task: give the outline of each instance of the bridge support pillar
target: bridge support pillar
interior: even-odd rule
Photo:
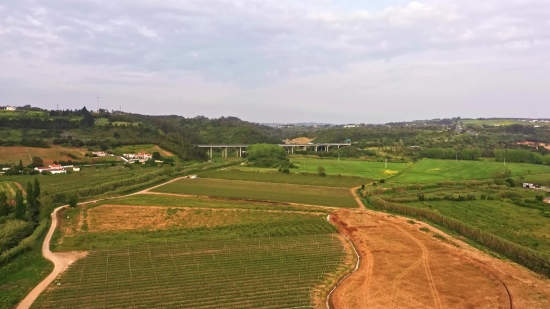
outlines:
[[[294,146],[292,146],[291,148],[291,152],[293,155],[294,151]]]
[[[242,149],[243,148],[239,147],[239,157],[243,158],[242,157]]]
[[[210,147],[209,154],[210,159],[214,158],[213,157],[213,149],[214,148]]]
[[[315,152],[319,151],[318,150],[318,146],[315,146]]]

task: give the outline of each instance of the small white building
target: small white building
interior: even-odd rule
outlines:
[[[5,110],[8,111],[15,111],[16,109],[16,107],[12,106],[6,106]]]
[[[79,167],[73,166],[73,169],[72,169],[74,172],[78,172],[82,169]]]
[[[4,167],[3,166],[2,171],[7,171],[11,169],[10,167]]]
[[[128,159],[132,159],[147,160],[152,159],[152,155],[151,154],[141,153],[134,153],[130,154],[123,154],[124,157]]]
[[[523,183],[523,187],[525,188],[536,189],[537,187],[537,186],[531,183]]]
[[[52,174],[61,174],[66,173],[66,172],[65,168],[60,165],[52,164],[54,165],[50,165],[47,167],[37,167],[34,169],[40,172],[40,173],[44,172],[48,172]]]
[[[98,157],[104,157],[108,155],[106,152],[100,151],[96,151],[98,152],[92,152],[92,154]]]

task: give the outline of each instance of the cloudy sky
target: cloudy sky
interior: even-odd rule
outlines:
[[[466,117],[512,116],[517,117],[550,117],[550,0],[422,0],[413,2],[397,0],[56,0],[1,0],[0,5],[0,105],[32,105],[50,109],[87,107],[96,110],[99,95],[101,107],[150,114],[204,115],[209,117],[232,116],[255,122],[289,122],[372,123],[457,116]]]

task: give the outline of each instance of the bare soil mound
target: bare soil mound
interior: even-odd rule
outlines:
[[[332,308],[519,308],[550,308],[550,282],[518,265],[491,257],[458,240],[446,241],[440,239],[452,239],[440,231],[426,225],[386,214],[369,211],[341,210],[330,215],[331,222],[354,243],[361,257],[361,263],[359,269],[345,280],[335,291],[331,298]],[[433,238],[435,234],[444,236],[439,239]],[[420,231],[421,227],[427,228],[431,231]]]

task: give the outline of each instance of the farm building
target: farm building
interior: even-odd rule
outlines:
[[[523,183],[523,187],[526,188],[535,189],[539,186],[534,185],[536,184],[528,183]]]
[[[123,154],[124,157],[128,159],[142,159],[147,160],[152,159],[152,155],[151,154],[139,153],[136,154],[134,153],[130,154]]]
[[[54,164],[52,165],[47,166],[49,167],[37,167],[34,169],[40,172],[40,173],[44,172],[48,172],[52,174],[59,174],[66,173],[66,172],[65,168],[60,165]]]
[[[97,151],[99,152],[92,152],[93,155],[99,157],[103,157],[107,156],[107,153],[102,151]]]
[[[74,166],[72,170],[75,172],[76,172],[80,171],[80,167],[78,167]]]
[[[4,167],[3,166],[2,171],[6,171],[12,169],[9,167]]]
[[[5,110],[10,111],[15,111],[16,109],[16,107],[12,106],[7,106],[6,105]]]

